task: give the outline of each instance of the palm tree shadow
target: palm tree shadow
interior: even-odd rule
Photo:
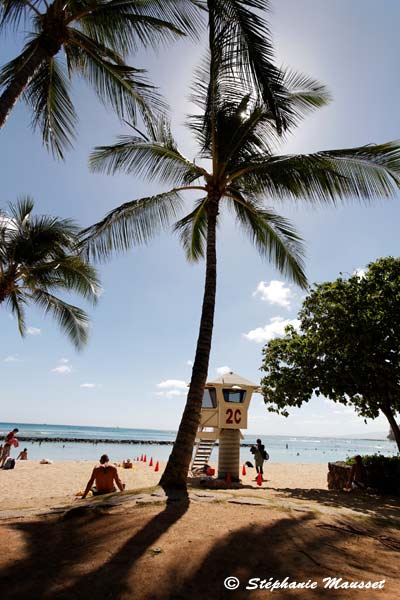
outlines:
[[[351,579],[363,578],[367,568],[370,577],[380,580],[386,576],[397,577],[397,569],[393,563],[389,568],[387,558],[384,553],[375,553],[375,561],[365,564],[363,555],[357,548],[348,550],[342,543],[347,539],[344,532],[315,527],[318,522],[312,513],[295,518],[283,518],[272,524],[243,527],[217,541],[194,571],[182,575],[182,568],[177,560],[175,570],[167,574],[160,591],[155,587],[151,596],[152,600],[229,600],[235,595],[231,589],[226,589],[224,582],[228,578],[236,577],[240,583],[235,596],[241,600],[251,599],[258,590],[246,589],[251,579],[282,581],[286,579],[299,582],[317,581],[317,589],[299,590],[276,590],[276,598],[294,598],[298,596],[326,600],[327,595],[323,579],[329,577],[341,577]],[[257,598],[269,595],[270,590],[258,591]],[[339,599],[343,597],[341,589],[337,594],[333,590],[332,597]]]
[[[346,508],[373,518],[398,520],[400,516],[400,499],[395,497],[383,496],[361,492],[354,492],[348,493],[341,491],[319,489],[283,488],[274,488],[275,491],[282,494],[286,498],[290,498],[308,501],[314,501],[321,505],[336,508]]]
[[[189,506],[188,493],[168,494],[165,510],[157,514],[141,529],[124,543],[111,559],[89,573],[74,577],[70,573],[74,566],[88,562],[92,545],[108,547],[112,538],[113,527],[107,521],[107,516],[98,514],[84,515],[77,513],[55,527],[54,520],[16,523],[14,527],[23,533],[27,548],[24,558],[0,570],[0,589],[8,589],[7,596],[8,600],[16,600],[30,598],[56,598],[62,600],[96,596],[100,598],[119,598],[127,589],[126,580],[130,570],[137,560],[172,526],[185,514]],[[75,581],[69,588],[57,590],[57,581]],[[90,542],[85,543],[85,530],[90,526]],[[99,524],[93,536],[93,523]]]

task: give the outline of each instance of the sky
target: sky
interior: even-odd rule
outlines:
[[[188,265],[177,236],[166,231],[144,246],[114,257],[99,268],[103,290],[98,306],[86,307],[91,314],[90,343],[78,354],[53,321],[34,309],[28,312],[28,335],[22,341],[14,319],[0,306],[0,421],[138,427],[173,430],[178,427],[184,404],[197,337],[204,281],[204,263]],[[289,65],[327,84],[334,102],[306,119],[281,150],[287,154],[384,142],[400,138],[399,3],[395,0],[380,2],[372,0],[274,0],[269,18],[274,40],[277,64]],[[0,134],[1,208],[25,194],[34,196],[36,213],[73,218],[84,227],[102,218],[106,212],[124,202],[165,190],[162,185],[126,175],[109,176],[89,173],[87,158],[93,146],[108,144],[128,129],[103,107],[85,83],[75,79],[72,94],[80,120],[77,143],[64,162],[56,162],[41,146],[40,136],[31,132],[29,111],[19,101]],[[263,345],[272,337],[281,334],[286,323],[295,322],[304,294],[261,258],[226,213],[218,231],[218,286],[214,334],[209,373],[210,381],[228,369],[259,383]],[[400,197],[365,205],[350,201],[334,209],[282,203],[276,208],[291,220],[306,241],[308,278],[311,283],[331,280],[353,272],[381,256],[398,255],[398,224],[400,220]],[[247,433],[294,435],[347,435],[389,430],[385,417],[366,423],[350,409],[316,397],[301,409],[291,410],[289,419],[268,413],[260,395],[252,396]],[[192,75],[205,50],[205,38],[195,43],[186,38],[157,52],[141,51],[129,61],[135,67],[146,67],[170,104],[175,135],[183,152],[193,158],[198,152],[183,122],[190,107],[187,99]],[[1,64],[22,48],[22,38],[11,32],[0,40]],[[188,212],[194,198],[187,195]]]

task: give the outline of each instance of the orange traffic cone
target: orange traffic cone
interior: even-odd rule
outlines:
[[[145,453],[143,460],[143,462],[147,462],[147,458]]]
[[[243,464],[242,471],[242,476],[245,476],[246,474],[246,469],[245,464]]]
[[[150,467],[153,466],[153,460],[151,456],[149,464]]]
[[[260,486],[261,486],[263,481],[261,473],[258,473],[257,478],[257,485]]]
[[[231,476],[230,472],[227,472],[226,477],[226,482],[229,486],[231,483]]]
[[[157,460],[155,467],[155,472],[158,472],[159,470],[159,463]]]

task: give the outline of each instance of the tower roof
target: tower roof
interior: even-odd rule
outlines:
[[[255,389],[259,389],[259,385],[252,382],[231,371],[212,381],[208,381],[206,385],[224,384],[229,386],[234,385],[241,387],[241,386],[246,387],[251,387]]]

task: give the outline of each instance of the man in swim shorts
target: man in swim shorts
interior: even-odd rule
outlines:
[[[125,486],[120,479],[116,467],[109,464],[109,457],[106,455],[102,455],[99,462],[100,462],[99,466],[95,467],[89,480],[82,498],[83,500],[91,490],[94,495],[99,495],[111,493],[116,491],[114,481],[120,491],[124,490]],[[91,487],[95,484],[94,488]]]

